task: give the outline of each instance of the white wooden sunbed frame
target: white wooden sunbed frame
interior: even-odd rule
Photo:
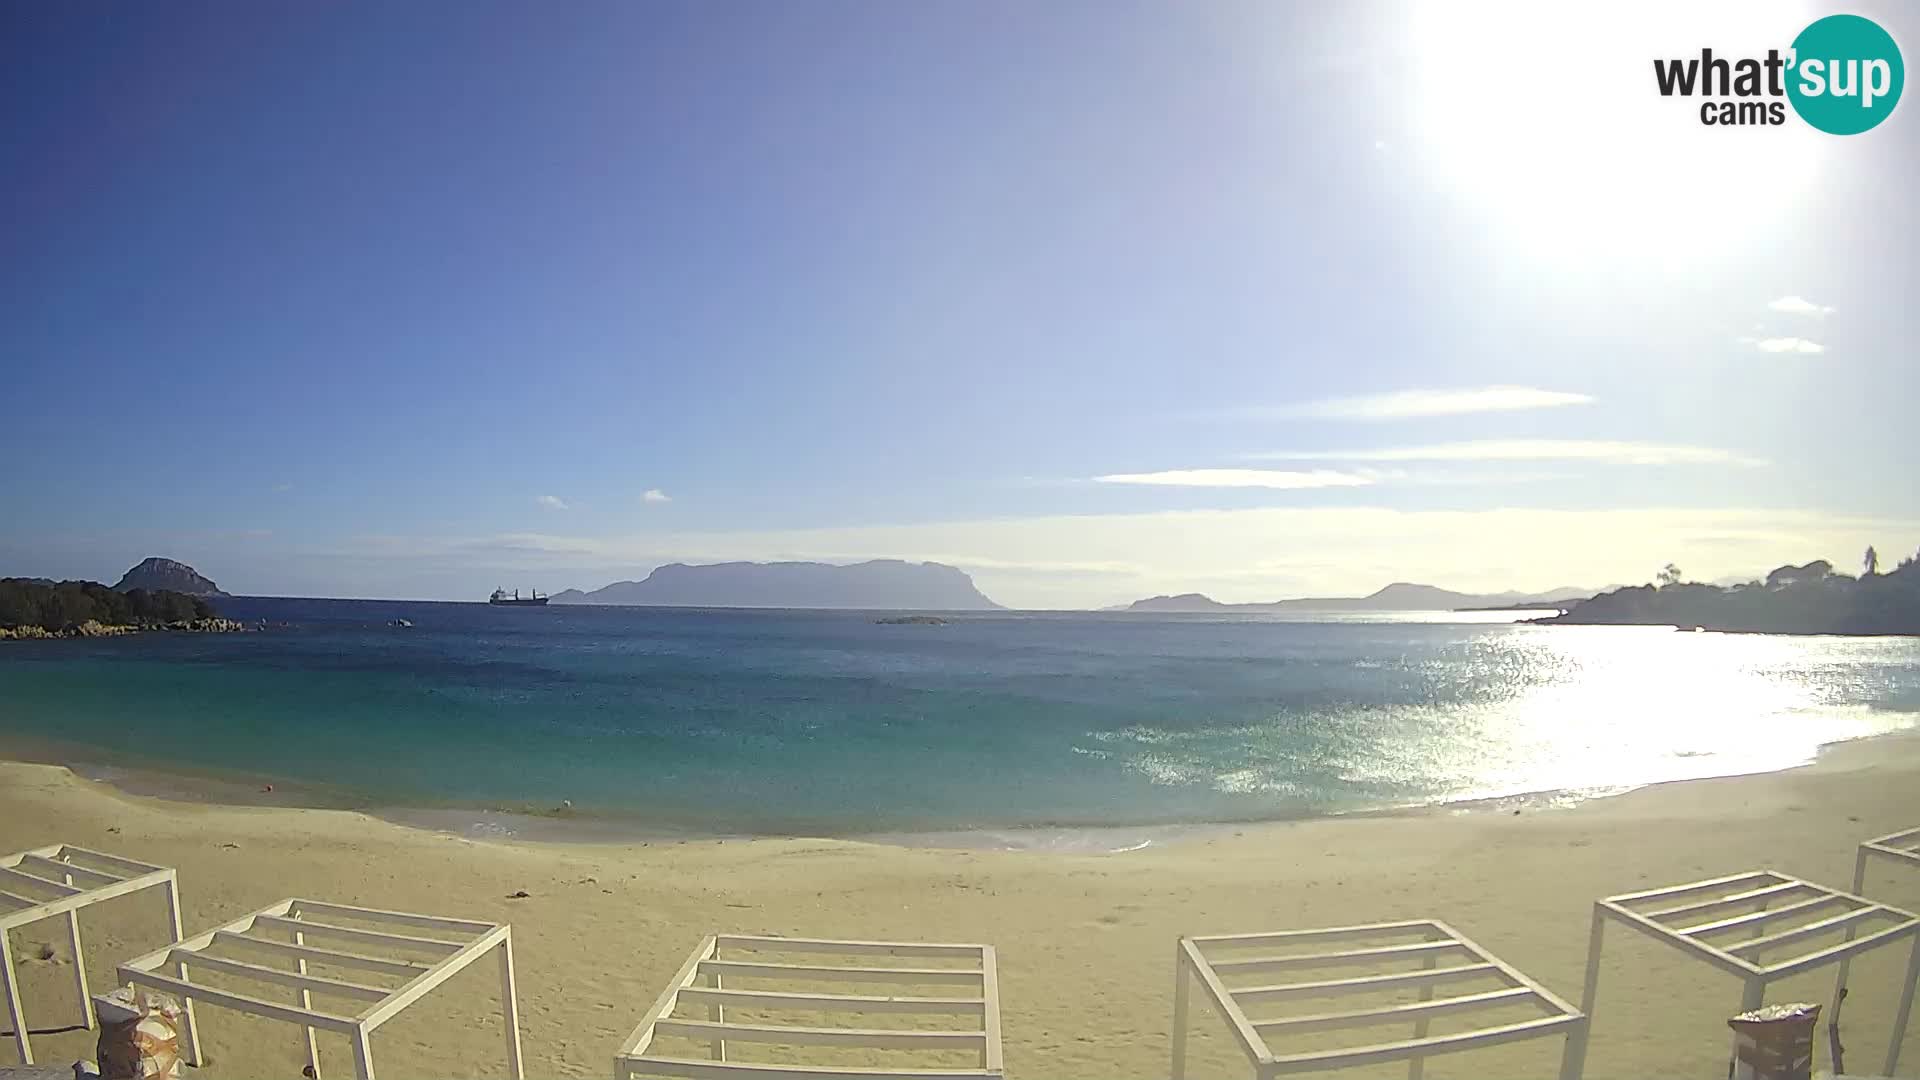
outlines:
[[[470,965],[497,950],[509,1073],[514,1080],[523,1080],[510,925],[374,909],[302,899],[288,898],[207,932],[125,963],[118,968],[122,981],[175,994],[186,1007],[187,1061],[195,1066],[204,1061],[191,1008],[196,1001],[301,1026],[305,1031],[307,1060],[316,1078],[320,1075],[314,1029],[343,1033],[352,1041],[358,1080],[374,1080],[370,1038],[377,1028]],[[296,1005],[273,1001],[189,980],[189,967],[297,989]],[[404,980],[393,986],[375,984],[309,974],[309,963]],[[295,969],[288,971],[210,951],[218,948],[250,949],[292,959]],[[364,1003],[364,1007],[350,1014],[314,1008],[314,994]],[[308,939],[353,944],[356,952],[312,945]]]
[[[1611,919],[1743,980],[1742,1013],[1762,1006],[1767,984],[1837,963],[1836,998],[1845,990],[1848,960],[1860,953],[1912,938],[1913,946],[1896,1012],[1884,1073],[1893,1076],[1920,974],[1920,920],[1909,912],[1783,874],[1763,870],[1604,898],[1595,903],[1581,1010],[1592,1015],[1597,992],[1604,926]],[[1819,939],[1836,934],[1844,935],[1838,943],[1821,944]],[[1780,948],[1796,945],[1790,955],[1779,956]],[[1763,964],[1761,956],[1771,951],[1777,958]]]
[[[1920,867],[1920,828],[1913,828],[1861,843],[1857,850],[1852,888],[1852,892],[1857,895],[1864,895],[1865,877],[1869,859],[1876,857],[1903,864],[1909,867]]]
[[[1418,920],[1344,927],[1233,935],[1181,937],[1177,946],[1171,1080],[1185,1080],[1190,984],[1197,981],[1231,1030],[1259,1080],[1288,1075],[1407,1060],[1411,1080],[1422,1078],[1425,1057],[1530,1039],[1565,1036],[1561,1080],[1578,1080],[1587,1032],[1586,1018],[1568,1003],[1440,921]],[[1249,1008],[1296,999],[1379,992],[1417,987],[1419,1001],[1352,1010],[1250,1019]],[[1282,1053],[1272,1040],[1306,1032],[1380,1025],[1400,1021],[1413,1023],[1413,1038],[1326,1050]],[[1543,1014],[1537,1018],[1433,1036],[1428,1034],[1432,1017],[1529,1004]],[[1416,959],[1423,965],[1416,970],[1328,979],[1313,969],[1371,967]],[[1434,985],[1468,978],[1497,980],[1504,985],[1498,990],[1434,998]],[[1231,988],[1223,977],[1282,972],[1308,973],[1303,980]],[[1326,942],[1331,950],[1272,954],[1272,949],[1316,948]],[[1249,951],[1266,947],[1270,955]]]
[[[1920,868],[1920,828],[1912,828],[1863,842],[1858,846],[1851,889],[1855,896],[1864,896],[1868,863],[1871,858],[1877,857],[1913,868]],[[1836,1022],[1840,1005],[1840,996],[1848,980],[1851,959],[1850,954],[1840,960],[1836,985],[1835,999],[1829,1014],[1829,1023]],[[1856,934],[1850,926],[1846,937],[1850,942]],[[1916,939],[1916,948],[1920,950],[1920,939]],[[1891,1057],[1887,1069],[1891,1073],[1892,1063]]]
[[[953,1080],[1004,1077],[995,950],[987,945],[828,940],[713,934],[704,938],[614,1057],[615,1080],[639,1076],[688,1078],[692,1080],[876,1080]],[[727,1060],[729,1041],[867,1049],[968,1050],[979,1054],[975,1068],[915,1068],[791,1065]],[[916,1013],[949,1015],[976,1022],[964,1030],[794,1026],[728,1023],[723,1012],[726,1005],[847,1015]],[[740,981],[757,979],[841,988],[850,985],[942,986],[938,997],[740,989]],[[673,1057],[650,1052],[656,1034],[708,1040],[710,1059]],[[769,963],[751,957],[767,953],[858,959],[861,966],[831,966],[826,963]],[[879,958],[969,960],[964,966],[880,965]],[[707,1020],[672,1018],[676,1006],[683,1003],[708,1007]]]
[[[181,937],[180,909],[175,870],[62,843],[0,857],[0,976],[20,1063],[33,1064],[28,1025],[17,979],[10,931],[21,926],[64,914],[76,985],[85,1027],[90,1030],[95,1026],[77,915],[81,908],[150,888],[163,888],[168,906],[170,941]]]

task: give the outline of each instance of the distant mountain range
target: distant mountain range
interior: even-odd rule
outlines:
[[[850,565],[836,565],[814,562],[736,562],[702,565],[672,564],[660,566],[641,581],[620,581],[586,593],[573,588],[552,595],[551,605],[580,604],[755,608],[804,608],[929,611],[998,610],[1002,608],[980,592],[966,573],[952,566],[932,562],[914,563],[898,560],[876,560]]]
[[[1322,611],[1411,611],[1510,608],[1552,605],[1562,601],[1588,598],[1597,590],[1569,586],[1540,593],[1505,592],[1493,594],[1468,594],[1417,583],[1392,583],[1365,597],[1300,598],[1260,603],[1223,603],[1198,593],[1154,597],[1134,602],[1122,610],[1135,612],[1168,613]]]
[[[124,593],[137,588],[152,591],[166,590],[193,596],[226,596],[215,583],[185,564],[168,558],[149,557],[127,571],[113,588]]]

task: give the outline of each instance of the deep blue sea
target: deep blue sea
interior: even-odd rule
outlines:
[[[1808,760],[1822,743],[1905,728],[1920,720],[1920,640],[1680,633],[1660,628],[1527,626],[1492,615],[1412,615],[1316,622],[1239,617],[995,613],[952,615],[947,625],[879,625],[872,613],[555,607],[237,598],[220,602],[224,615],[269,623],[258,634],[165,634],[0,645],[0,748],[255,786],[274,781],[288,797],[359,806],[545,810],[568,799],[581,817],[702,831],[837,833],[1137,825],[1277,818],[1561,790],[1602,791],[1669,779],[1786,767]]]

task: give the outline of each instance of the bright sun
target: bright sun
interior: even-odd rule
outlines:
[[[1596,259],[1691,264],[1741,246],[1742,237],[1764,234],[1818,173],[1832,137],[1814,132],[1788,111],[1781,126],[1711,127],[1700,124],[1700,98],[1661,98],[1653,81],[1653,58],[1697,56],[1705,46],[1726,57],[1763,56],[1769,47],[1785,49],[1812,17],[1801,3],[1748,1],[1732,7],[1673,4],[1590,7],[1514,0],[1498,3],[1413,5],[1406,41],[1413,65],[1412,126],[1422,163],[1434,179],[1479,209],[1508,242],[1557,261]]]

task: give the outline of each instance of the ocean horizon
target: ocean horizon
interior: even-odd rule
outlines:
[[[267,628],[246,634],[146,634],[100,639],[10,643],[0,650],[0,751],[69,763],[108,779],[173,777],[173,792],[219,800],[357,807],[458,831],[520,831],[515,821],[696,834],[923,834],[1025,829],[1156,829],[1394,809],[1553,792],[1604,793],[1662,781],[1786,768],[1809,761],[1823,744],[1903,730],[1920,722],[1920,640],[1677,633],[1669,628],[1524,625],[1528,613],[1381,613],[1308,616],[1002,612],[951,614],[943,625],[886,625],[878,612],[561,606],[501,610],[484,604],[232,597],[218,601],[221,614]]]

